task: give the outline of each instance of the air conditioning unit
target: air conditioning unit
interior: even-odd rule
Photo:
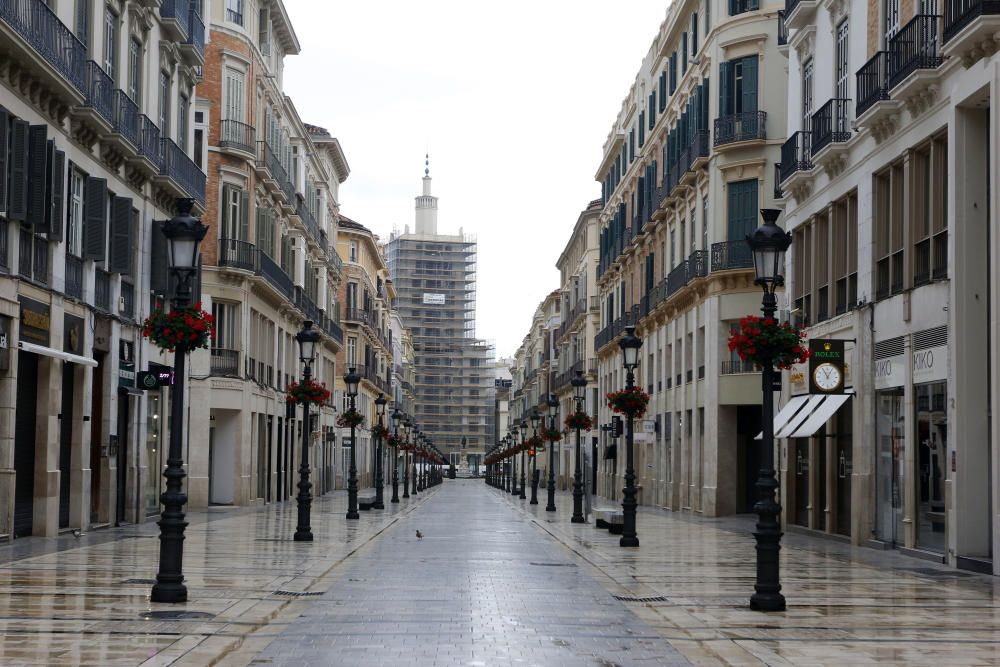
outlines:
[[[120,313],[124,313],[126,309],[126,302],[124,296],[119,296],[118,303],[118,309]]]

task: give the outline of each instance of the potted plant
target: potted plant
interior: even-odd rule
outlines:
[[[364,422],[364,416],[354,408],[350,408],[342,413],[336,418],[336,425],[340,427],[356,427],[362,425]]]
[[[566,417],[565,422],[565,427],[570,430],[579,429],[589,431],[593,428],[593,423],[589,415],[583,412],[574,412]]]
[[[319,383],[314,380],[310,379],[302,383],[294,382],[290,383],[286,389],[286,400],[288,403],[303,404],[309,403],[317,405],[322,405],[329,400],[331,394],[324,384]]]
[[[546,441],[553,443],[560,441],[563,435],[561,429],[550,427],[544,427],[541,434],[541,438]]]
[[[613,412],[621,414],[627,414],[631,413],[635,418],[641,418],[645,413],[651,396],[637,387],[613,392],[609,392],[606,396],[608,402],[608,406]]]
[[[173,307],[170,311],[155,310],[144,320],[142,334],[160,349],[172,352],[177,349],[190,350],[201,348],[208,348],[215,335],[214,317],[202,309],[200,301],[192,306]]]
[[[786,322],[779,322],[773,318],[764,318],[756,316],[747,316],[740,319],[738,330],[733,331],[728,340],[729,349],[736,352],[742,360],[761,366],[770,361],[777,369],[787,369],[797,363],[803,363],[809,359],[811,352],[805,344],[806,335],[803,329]]]

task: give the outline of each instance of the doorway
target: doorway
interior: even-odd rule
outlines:
[[[876,393],[878,453],[876,486],[877,490],[877,515],[876,530],[878,538],[893,547],[901,546],[904,540],[903,521],[903,486],[905,479],[904,449],[905,445],[905,429],[903,409],[903,389],[899,388],[886,391],[881,391]]]
[[[103,423],[104,375],[104,363],[105,353],[94,350],[94,357],[98,364],[92,375],[91,397],[92,396],[90,453],[91,487],[90,520],[92,524],[99,522],[99,514],[101,501],[102,479],[102,458],[101,453],[103,438],[102,427]]]
[[[14,458],[15,480],[14,536],[19,537],[32,535],[34,487],[38,367],[38,357],[34,354],[26,352],[18,352],[18,376],[16,392],[16,404],[18,408],[15,413],[15,443]]]
[[[118,447],[116,457],[116,500],[115,521],[116,525],[125,522],[127,487],[128,451],[128,445],[130,437],[130,395],[124,391],[120,391],[118,398],[117,431],[117,439]]]
[[[58,525],[60,529],[69,527],[70,520],[71,464],[72,442],[73,434],[75,365],[67,362],[63,366],[60,415],[60,437],[59,460],[60,479],[59,488],[59,512]]]

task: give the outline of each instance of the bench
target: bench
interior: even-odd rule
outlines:
[[[358,509],[364,511],[371,510],[376,498],[375,492],[371,492],[358,495]]]
[[[597,507],[592,510],[595,516],[595,527],[609,530],[615,533],[615,527],[617,523],[619,533],[623,522],[622,509],[615,507]]]

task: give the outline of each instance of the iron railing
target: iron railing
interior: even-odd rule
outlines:
[[[286,297],[290,302],[293,298],[294,286],[291,279],[284,270],[269,257],[266,253],[258,252],[259,273],[280,293]]]
[[[362,323],[364,324],[368,324],[370,319],[368,311],[357,308],[347,308],[341,321]]]
[[[941,40],[940,36],[941,16],[924,14],[916,16],[904,26],[889,40],[888,51],[888,84],[890,90],[902,82],[905,78],[918,69],[933,69],[939,67],[944,60],[940,52]]]
[[[800,0],[785,0],[784,16],[790,16],[798,6]]]
[[[296,213],[302,221],[307,230],[317,244],[320,244],[321,240],[320,230],[317,222],[313,214],[305,203],[301,198],[297,198],[296,207]]]
[[[734,360],[723,360],[720,365],[720,375],[747,374],[759,372],[757,371],[754,363],[750,361]]]
[[[781,187],[781,163],[776,163],[772,166],[774,167],[773,182],[773,196],[775,200],[779,200],[783,198],[784,194]]]
[[[10,271],[9,250],[8,245],[9,241],[8,236],[8,222],[6,218],[0,217],[0,269],[6,271]]]
[[[220,121],[219,148],[232,148],[253,154],[256,142],[255,137],[256,129],[251,125],[239,121],[224,119]]]
[[[121,314],[130,319],[134,319],[135,315],[135,295],[134,286],[128,281],[122,280],[120,286],[120,292],[123,306]]]
[[[714,145],[718,146],[738,142],[760,139],[766,139],[766,111],[755,111],[734,114],[715,118]]]
[[[8,25],[41,55],[43,59],[67,79],[69,83],[81,93],[86,94],[86,81],[87,51],[83,44],[43,0],[0,0],[0,19]]]
[[[884,51],[879,51],[862,66],[856,73],[856,79],[858,99],[856,105],[856,117],[860,116],[875,104],[880,101],[889,99],[888,90],[888,54]]]
[[[811,150],[814,155],[831,143],[842,143],[850,140],[851,134],[849,111],[851,100],[842,98],[833,98],[823,105],[813,114],[811,122],[812,144]]]
[[[94,306],[107,312],[110,312],[111,294],[111,275],[107,272],[100,269],[95,269],[95,289]]]
[[[746,240],[740,240],[725,241],[712,244],[712,253],[711,268],[712,272],[724,270],[753,268],[752,254]]]
[[[687,170],[690,170],[695,160],[699,158],[709,157],[710,151],[710,133],[708,129],[697,129],[693,131],[692,141],[689,152],[689,161],[686,166]]]
[[[188,22],[189,26],[188,35],[185,43],[192,46],[197,53],[202,59],[204,55],[205,33],[205,26],[203,20],[196,10],[196,5],[192,1],[189,11],[189,17]]]
[[[89,60],[86,67],[86,105],[94,110],[110,124],[114,124],[115,119],[114,104],[114,84],[112,79],[101,67],[97,62]]]
[[[943,0],[944,5],[943,18],[943,42],[946,43],[977,18],[984,15],[993,15],[1000,14],[1000,0]]]
[[[258,271],[260,253],[254,245],[248,242],[232,239],[224,238],[219,240],[218,251],[218,260],[219,266],[224,266],[251,271]]]
[[[696,278],[705,277],[708,272],[709,259],[707,250],[696,250],[692,252],[687,261],[688,269],[688,281]]]
[[[82,298],[83,290],[83,259],[68,253],[66,255],[65,280],[65,292],[67,296],[78,298]]]
[[[150,160],[154,164],[158,167],[162,164],[162,157],[160,141],[160,131],[154,122],[145,115],[141,115],[140,120],[139,153]]]
[[[688,273],[687,260],[684,260],[672,269],[667,276],[667,297],[672,295],[687,284],[688,278]]]
[[[130,143],[137,148],[140,146],[140,114],[137,104],[121,89],[115,91],[114,107],[115,111],[114,126],[115,131],[120,134]]]
[[[183,39],[186,40],[189,33],[189,0],[162,0],[160,7],[160,14],[162,19],[170,19],[175,20],[182,34]]]
[[[788,44],[788,29],[785,21],[786,11],[784,10],[778,10],[777,15],[778,24],[777,37],[777,45],[782,46]]]
[[[205,201],[205,193],[206,175],[177,144],[168,138],[161,138],[161,154],[162,158],[160,174],[176,181],[187,193],[191,197],[203,205]]]
[[[239,363],[240,350],[228,349],[212,347],[210,351],[210,375],[217,376],[230,377],[239,376],[240,362]]]
[[[270,146],[266,141],[258,141],[258,153],[257,164],[265,167],[268,171],[273,179],[279,186],[286,198],[287,203],[292,206],[295,201],[294,187],[284,167],[279,159]]]
[[[784,182],[793,174],[799,171],[807,171],[813,168],[811,157],[811,132],[798,131],[793,133],[784,143],[781,148],[781,167],[780,182]]]

